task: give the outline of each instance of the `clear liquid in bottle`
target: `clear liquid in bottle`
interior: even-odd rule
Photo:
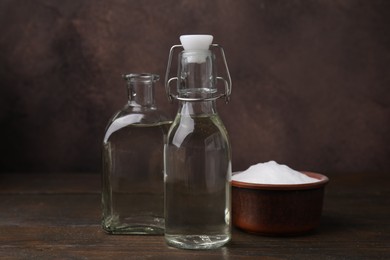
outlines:
[[[185,116],[181,115],[175,120],[165,150],[166,160],[165,193],[166,199],[165,203],[166,225],[165,236],[167,243],[178,248],[197,249],[206,249],[219,247],[230,240],[230,178],[231,166],[227,133],[222,123],[217,115],[211,116]]]
[[[103,228],[110,233],[115,234],[163,234],[164,230],[164,203],[163,170],[163,136],[167,136],[166,135],[171,122],[163,122],[150,125],[129,125],[113,133],[104,145],[105,160],[103,166],[110,175],[103,181],[104,190],[109,191],[103,195]],[[136,151],[129,149],[129,147],[137,147]]]

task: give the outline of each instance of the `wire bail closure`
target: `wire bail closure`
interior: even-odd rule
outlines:
[[[218,99],[224,97],[227,104],[230,100],[230,97],[232,89],[232,83],[225,55],[223,48],[218,44],[211,44],[210,46],[213,48],[218,48],[220,51],[225,68],[227,76],[227,80],[222,77],[216,76],[217,81],[222,81],[224,85],[225,90],[225,94],[219,94],[212,97],[202,98],[187,98],[181,97],[177,94],[172,94],[171,89],[171,82],[180,80],[176,77],[169,78],[169,75],[171,67],[173,54],[175,50],[179,48],[183,48],[183,45],[173,45],[170,50],[169,55],[166,73],[165,76],[165,90],[167,95],[170,102],[173,102],[173,99],[184,101],[210,101]]]

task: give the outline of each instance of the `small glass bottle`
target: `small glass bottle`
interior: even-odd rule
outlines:
[[[230,220],[231,198],[230,180],[231,176],[231,150],[227,132],[216,110],[216,99],[224,97],[228,100],[231,90],[231,82],[223,51],[218,45],[211,45],[213,36],[207,35],[188,35],[179,37],[183,45],[175,45],[171,49],[166,76],[166,90],[169,98],[177,99],[179,103],[178,112],[170,129],[164,151],[165,183],[165,239],[168,244],[175,247],[187,249],[210,249],[220,247],[229,241],[231,236],[231,224]],[[209,50],[210,45],[221,49],[228,76],[228,82],[222,78],[216,76],[215,67],[215,57],[213,52]],[[177,47],[183,47],[184,51],[179,54],[178,69],[178,77],[174,77],[168,80],[173,51]],[[217,80],[222,80],[225,84],[225,94],[219,94],[217,90]],[[170,84],[173,80],[177,80],[177,95],[172,94],[170,90]]]
[[[124,76],[128,89],[128,102],[120,111],[115,114],[108,124],[103,141],[103,174],[102,203],[103,213],[102,226],[105,231],[112,234],[164,234],[164,228],[163,208],[164,202],[163,167],[163,149],[167,132],[171,123],[156,107],[154,97],[154,83],[159,79],[159,75],[146,74],[129,74]]]

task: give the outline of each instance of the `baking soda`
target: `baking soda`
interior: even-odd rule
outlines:
[[[232,180],[242,182],[258,184],[299,184],[312,183],[320,180],[313,178],[294,170],[287,166],[279,164],[274,161],[270,161],[265,163],[259,163],[255,165],[250,166],[247,170],[239,173],[232,176]]]

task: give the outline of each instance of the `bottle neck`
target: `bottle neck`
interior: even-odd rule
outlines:
[[[128,86],[128,105],[134,107],[146,107],[155,108],[154,91],[153,85],[148,86],[146,85],[132,85]]]
[[[195,50],[193,51],[184,51],[180,53],[179,76],[180,80],[178,86],[179,112],[181,115],[198,116],[209,116],[217,113],[216,110],[216,100],[204,100],[211,97],[216,91],[213,61],[213,54],[208,50]],[[197,101],[189,101],[183,99],[194,99]]]
[[[180,60],[179,69],[179,75],[178,94],[179,98],[189,98],[201,100],[206,98],[210,98],[217,91],[215,82],[214,63],[214,57],[212,53],[208,50],[196,50],[192,51],[183,51],[179,56]]]
[[[149,74],[130,74],[130,76],[126,76],[127,82],[128,82],[127,86],[128,94],[128,106],[136,108],[144,108],[155,109],[156,107],[155,103],[154,90],[154,84],[156,80],[155,75]]]

